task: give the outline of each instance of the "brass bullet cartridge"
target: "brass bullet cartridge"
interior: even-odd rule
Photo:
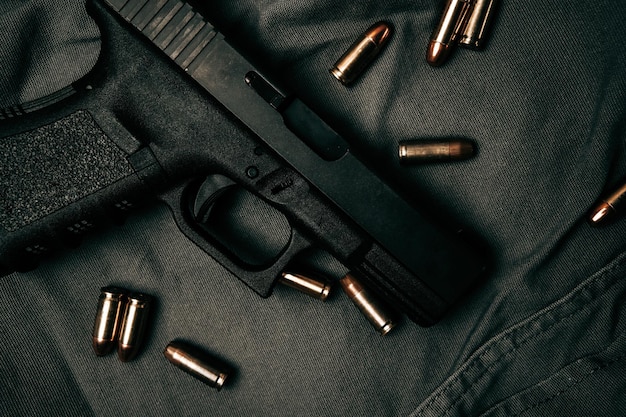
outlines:
[[[463,31],[466,23],[466,18],[472,7],[472,0],[448,0],[445,7],[441,18],[432,34],[427,52],[426,60],[432,66],[439,66],[444,64],[448,58],[459,36]]]
[[[332,75],[345,85],[349,84],[357,78],[380,52],[387,42],[391,34],[391,28],[389,24],[385,22],[377,22],[367,29],[367,30],[341,57],[330,70]]]
[[[606,197],[601,200],[590,212],[588,218],[589,223],[594,226],[598,226],[606,224],[613,220],[616,216],[626,208],[626,182],[625,182]]]
[[[326,300],[330,293],[331,287],[330,283],[322,279],[295,273],[283,272],[279,278],[279,282],[302,292],[308,295],[323,301]]]
[[[395,325],[392,316],[372,294],[364,288],[358,280],[349,273],[339,280],[343,289],[348,296],[381,335],[385,335],[391,331]]]
[[[216,359],[212,357],[206,352],[196,347],[181,341],[171,341],[164,350],[164,355],[169,361],[180,369],[206,384],[218,390],[222,388],[228,377],[228,372],[219,369],[220,367],[217,363]]]
[[[118,342],[118,357],[123,362],[127,362],[133,359],[141,349],[147,325],[150,312],[151,297],[145,294],[136,293],[132,293],[128,295]]]
[[[111,352],[117,344],[120,329],[124,311],[127,291],[121,288],[111,286],[101,287],[101,293],[99,297],[93,332],[93,348],[97,356],[103,356]]]
[[[415,162],[441,161],[460,160],[467,159],[474,155],[475,151],[474,145],[471,141],[464,139],[456,139],[454,140],[434,140],[412,141],[403,141],[399,143],[399,158],[400,162],[405,164]]]
[[[460,34],[458,42],[460,46],[472,49],[481,49],[485,46],[488,34],[496,9],[496,0],[474,0],[474,4],[470,13],[468,14],[463,32]]]

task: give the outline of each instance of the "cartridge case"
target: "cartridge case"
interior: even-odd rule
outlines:
[[[588,218],[590,224],[594,226],[598,226],[609,223],[611,221],[622,212],[626,210],[626,181],[599,202],[590,212]]]
[[[327,281],[321,278],[311,276],[297,273],[283,272],[278,280],[283,284],[289,286],[310,296],[325,301],[329,295],[331,288],[331,284]]]
[[[474,145],[471,141],[463,139],[456,139],[452,140],[434,140],[412,141],[400,141],[398,150],[400,162],[404,164],[434,161],[440,161],[461,160],[469,158],[474,155],[475,151]]]
[[[151,297],[145,294],[137,293],[132,293],[128,295],[118,342],[118,356],[121,361],[126,362],[131,360],[135,357],[142,347],[150,313]]]
[[[472,2],[469,0],[448,0],[441,17],[431,36],[426,58],[428,63],[433,66],[439,66],[444,64],[448,58],[458,38],[463,31],[465,27],[467,17],[472,8]]]
[[[468,13],[462,33],[458,36],[458,44],[469,49],[483,49],[486,43],[496,9],[496,0],[475,0],[470,13]]]
[[[122,288],[111,286],[101,287],[101,293],[99,297],[93,332],[93,348],[97,356],[103,356],[109,353],[116,347],[122,322],[126,299],[128,292]]]
[[[389,24],[385,22],[377,22],[370,27],[341,57],[330,70],[331,74],[341,82],[346,85],[352,83],[366,68],[379,53],[387,42],[391,34],[391,28]]]
[[[229,375],[227,371],[221,368],[224,366],[215,358],[199,348],[190,344],[180,341],[171,341],[164,350],[164,355],[169,361],[180,369],[213,388],[220,390],[225,383]]]
[[[362,285],[352,274],[349,273],[339,280],[344,291],[377,331],[383,336],[390,332],[395,325],[393,315],[372,293],[365,289]]]

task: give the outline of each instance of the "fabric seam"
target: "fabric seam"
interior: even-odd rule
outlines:
[[[612,365],[618,362],[626,357],[626,352],[613,359],[600,365],[593,368],[588,372],[577,379],[556,393],[540,401],[536,402],[521,410],[517,413],[512,415],[511,417],[519,416],[531,410],[551,401],[552,401],[569,390],[576,385],[580,383],[593,374],[600,370],[607,368]]]
[[[468,363],[466,367],[462,370],[452,379],[432,398],[420,408],[421,410],[415,415],[423,415],[425,410],[431,406],[458,383],[461,377],[479,365],[484,365],[485,369],[476,376],[470,385],[459,393],[457,397],[442,413],[444,415],[448,414],[452,408],[462,400],[468,392],[496,366],[528,342],[533,339],[548,331],[558,324],[585,310],[591,301],[599,298],[620,281],[616,278],[611,282],[595,296],[584,293],[625,264],[626,257],[624,252],[618,262],[604,270],[597,273],[597,276],[582,284],[576,289],[543,310],[536,313],[527,319],[525,323],[518,323],[515,327],[508,330],[503,334],[494,338],[487,347]],[[573,304],[578,298],[592,297],[567,315],[559,318],[553,318],[553,322],[546,327],[530,333],[515,344],[512,338],[538,322],[548,314],[560,308],[564,309]],[[512,347],[501,353],[490,365],[486,366],[483,359],[487,354],[507,340],[511,342]]]

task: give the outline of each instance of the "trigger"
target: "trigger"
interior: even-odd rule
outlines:
[[[200,224],[203,224],[207,222],[211,207],[218,198],[227,190],[235,186],[235,182],[229,178],[215,175],[208,177],[200,184],[193,202],[191,213],[194,221]]]

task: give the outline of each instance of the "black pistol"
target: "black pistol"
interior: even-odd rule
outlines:
[[[333,255],[384,299],[421,326],[433,325],[485,273],[486,255],[457,232],[433,222],[394,191],[351,154],[349,145],[300,100],[284,94],[225,40],[224,36],[189,5],[179,0],[108,0],[88,2],[89,11],[102,28],[103,52],[95,69],[53,104],[54,98],[0,112],[0,149],[4,156],[0,170],[0,273],[30,270],[51,254],[79,244],[84,234],[123,216],[135,206],[158,200],[167,202],[181,231],[261,296],[266,297],[292,257],[311,247],[320,247]]]

